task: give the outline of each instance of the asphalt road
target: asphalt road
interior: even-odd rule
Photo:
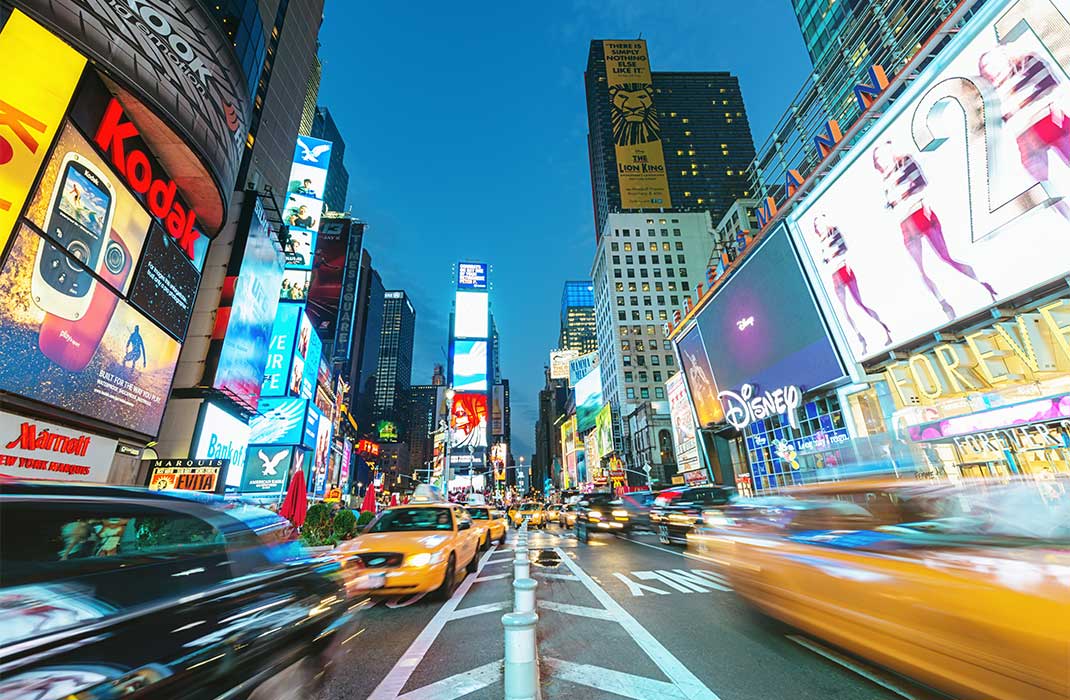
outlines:
[[[538,583],[539,621],[537,631],[542,693],[544,700],[602,698],[725,700],[813,699],[874,700],[930,697],[907,683],[749,610],[717,573],[715,565],[675,547],[660,546],[652,535],[637,534],[629,540],[600,534],[583,546],[568,533],[552,527],[531,534],[529,547],[536,551],[531,575]],[[433,700],[503,698],[501,672],[504,649],[501,615],[512,610],[512,532],[506,547],[483,554],[479,573],[467,577],[446,604],[424,600],[368,599],[350,636],[326,671],[326,688],[320,697],[335,700]]]

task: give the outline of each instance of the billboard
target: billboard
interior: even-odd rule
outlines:
[[[76,258],[53,246],[24,225],[20,228],[0,274],[0,297],[6,300],[0,311],[0,389],[146,435],[157,435],[181,345],[106,286],[96,281]],[[62,282],[56,270],[68,271]]]
[[[148,314],[171,335],[181,341],[185,336],[200,282],[200,272],[171,235],[161,225],[153,223],[147,238],[141,261],[133,276],[133,281],[129,291],[129,301],[142,312]]]
[[[4,135],[4,157],[0,161],[0,254],[16,226],[16,220],[62,120],[86,62],[82,56],[16,9],[7,21],[0,36],[0,73],[5,77],[0,86],[0,100],[12,121],[4,123],[13,131]],[[32,131],[22,126],[13,115],[21,115],[35,127]]]
[[[610,116],[615,146],[618,182],[622,209],[668,208],[672,206],[668,185],[664,156],[660,136],[660,126],[653,98],[654,92],[646,43],[642,40],[605,40],[603,44],[610,104]]]
[[[570,375],[570,362],[579,356],[579,351],[569,349],[567,350],[554,350],[550,352],[550,377],[553,379],[569,379]]]
[[[232,255],[222,289],[205,372],[206,383],[227,394],[250,411],[257,410],[279,299],[275,293],[283,275],[283,263],[275,248],[272,232],[258,197],[247,192],[238,224],[239,235],[235,243],[236,250],[241,252],[240,257]]]
[[[492,390],[491,413],[492,434],[495,436],[500,436],[505,434],[504,423],[504,415],[506,407],[505,400],[505,388],[504,384],[495,384]]]
[[[261,398],[258,408],[259,413],[249,421],[250,434],[249,439],[250,444],[300,444],[306,419],[307,400],[296,397],[279,397],[277,398]]]
[[[378,437],[381,442],[397,442],[399,438],[398,426],[396,422],[387,420],[378,421],[376,430]]]
[[[311,265],[312,269],[307,304],[307,310],[318,333],[327,338],[333,338],[343,295],[343,278],[346,268],[346,262],[350,235],[355,233],[359,238],[360,232],[359,228],[354,232],[349,219],[328,219],[321,224],[318,241],[315,247]],[[348,308],[352,317],[352,297]],[[356,288],[348,292],[352,296]],[[355,254],[359,258],[359,250]]]
[[[463,393],[459,392],[454,394],[451,410],[450,426],[451,430],[451,447],[487,447],[487,428],[488,416],[487,395],[483,393]]]
[[[595,351],[577,357],[569,361],[569,370],[568,374],[569,382],[569,386],[573,387],[595,367],[599,362],[599,354]]]
[[[279,304],[274,322],[267,358],[261,395],[265,397],[278,396],[286,396],[290,384],[291,373],[290,371],[299,321],[303,317],[302,306],[294,304]]]
[[[247,453],[239,491],[243,494],[255,496],[270,496],[281,495],[285,488],[296,448],[289,446],[265,445],[250,444]]]
[[[250,428],[246,423],[213,403],[205,402],[202,406],[197,436],[192,457],[196,459],[215,459],[230,460],[230,467],[227,473],[225,483],[226,487],[233,489],[241,488],[242,473],[246,460],[246,453],[249,440]]]
[[[675,449],[678,473],[699,468],[695,425],[690,403],[688,399],[683,373],[677,372],[666,383],[667,395],[670,408],[670,417],[673,428],[673,438]]]
[[[615,448],[613,436],[613,422],[611,405],[606,403],[601,409],[596,416],[594,434],[596,438],[595,443],[595,452],[600,456],[607,456],[614,452]]]
[[[739,269],[715,294],[696,316],[696,324],[700,330],[715,385],[719,391],[741,393],[743,385],[751,385],[756,396],[786,386],[797,386],[802,391],[810,390],[843,376],[844,372],[796,258],[786,231],[783,226],[764,238]]]
[[[321,416],[318,425],[318,430],[312,465],[315,473],[315,489],[313,494],[317,497],[321,497],[325,494],[328,481],[328,473],[331,451],[332,423]]]
[[[313,329],[311,321],[306,313],[302,315],[295,357],[295,366],[300,360],[304,369],[300,380],[299,389],[296,393],[304,398],[314,398],[321,363],[322,349],[322,342],[318,335]]]
[[[321,410],[313,404],[309,403],[305,417],[304,430],[302,435],[301,444],[310,449],[314,449],[319,435],[319,424],[327,421]]]
[[[313,262],[313,255],[317,248],[318,230],[289,225],[284,228],[281,238],[286,268],[308,270],[312,268]]]
[[[38,420],[0,411],[0,475],[17,478],[60,480],[87,483],[106,483],[118,441]]]
[[[456,391],[462,392],[487,390],[488,352],[488,342],[484,340],[456,340],[454,346],[453,371],[453,386]]]
[[[1067,0],[1056,0],[1045,15],[1034,2],[1020,1],[987,3],[918,76],[795,212],[790,221],[830,314],[836,319],[856,360],[867,360],[1066,275],[1070,249],[1070,147],[1067,140],[1066,112],[1070,109],[1070,59],[1066,56]]]
[[[485,290],[488,288],[487,281],[487,265],[483,263],[465,262],[460,262],[458,265],[458,275],[457,288],[469,290]]]
[[[279,296],[280,301],[293,301],[302,302],[306,301],[309,293],[311,274],[309,270],[295,269],[287,267],[283,275]]]
[[[487,338],[489,326],[489,295],[485,292],[457,291],[456,296],[456,304],[454,336],[458,338]]]
[[[698,327],[695,326],[675,342],[679,356],[682,370],[699,425],[703,427],[721,423],[725,420],[724,410],[720,402],[709,359]]]
[[[576,384],[575,390],[576,415],[577,429],[581,434],[594,427],[596,418],[603,405],[603,394],[600,368],[596,366]]]
[[[146,487],[153,491],[174,490],[195,491],[209,493],[222,493],[225,473],[229,468],[229,460],[221,459],[159,459],[145,461],[150,470],[146,482]]]

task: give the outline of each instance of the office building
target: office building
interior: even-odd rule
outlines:
[[[597,351],[597,337],[595,327],[595,320],[593,283],[588,280],[565,281],[562,293],[558,347],[564,350],[575,350],[581,354]]]
[[[317,105],[319,89],[322,76],[322,65],[317,55],[310,67],[306,87],[305,98],[302,109],[299,131],[300,135],[315,136],[313,129],[314,120],[317,114]]]
[[[362,430],[371,426],[375,409],[376,384],[384,319],[384,302],[385,290],[380,274],[372,266],[370,254],[365,250],[362,254],[360,278],[357,294],[357,305],[354,324],[354,337],[360,337],[360,347],[349,368],[349,380],[351,388],[350,404],[358,424]]]
[[[713,226],[708,212],[659,214],[610,213],[598,243],[592,271],[596,316],[596,327],[604,401],[612,405],[614,417],[627,417],[642,402],[655,401],[667,407],[664,383],[677,370],[671,344],[665,336],[665,325],[688,296],[694,298],[698,285],[706,285],[707,266],[714,243]],[[630,449],[626,442],[622,447],[626,452]]]
[[[655,141],[644,146],[656,147],[656,135],[660,133],[669,202],[627,207],[622,200],[621,184],[614,131],[614,106],[606,66],[606,46],[621,43],[611,40],[592,40],[590,47],[585,77],[588,118],[588,140],[595,215],[596,235],[601,234],[609,213],[629,211],[652,211],[710,212],[717,221],[734,201],[749,194],[746,169],[755,155],[747,115],[737,77],[727,72],[651,72],[651,89],[637,92],[637,84],[625,83],[626,92],[615,92],[648,106],[652,100],[650,129]],[[645,41],[626,42],[640,47],[645,54]]]
[[[373,421],[390,420],[400,422],[405,412],[407,392],[411,384],[412,362],[416,313],[406,293],[402,290],[387,290],[384,295],[378,362],[375,380],[373,411]]]
[[[560,486],[559,474],[554,472],[555,464],[559,470],[562,462],[560,432],[558,420],[565,413],[570,393],[565,380],[550,379],[548,367],[544,371],[546,379],[544,388],[538,394],[538,416],[535,427],[535,451],[531,463],[531,474],[534,483],[542,485],[547,477],[555,481],[555,485]]]
[[[759,203],[756,199],[744,198],[735,201],[718,223],[714,227],[714,245],[708,265],[709,268],[716,269],[726,261],[732,262],[740,250],[745,247],[748,236],[756,235],[759,229],[755,214]]]
[[[444,404],[445,388],[441,385],[412,385],[408,391],[406,426],[407,441],[409,446],[409,472],[415,477],[427,481],[427,475],[433,455],[434,440],[432,435],[438,428],[438,421],[444,417]]]
[[[320,106],[315,112],[310,136],[332,142],[332,155],[329,163],[324,194],[324,200],[329,211],[341,212],[346,210],[349,175],[344,163],[345,147],[345,142],[328,108]]]
[[[431,384],[434,386],[445,386],[446,380],[444,368],[442,364],[436,364],[433,367],[433,372]]]

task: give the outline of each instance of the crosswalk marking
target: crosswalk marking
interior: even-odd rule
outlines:
[[[540,661],[544,674],[556,678],[636,700],[648,700],[655,697],[661,700],[687,700],[687,696],[674,684],[592,665],[574,663],[553,658],[545,658]]]
[[[707,593],[714,590],[726,592],[733,590],[719,573],[704,569],[675,569],[666,570],[631,571],[627,574],[620,572],[612,572],[614,576],[626,586],[633,597],[641,597],[646,592],[662,595],[670,594],[670,591],[663,590],[659,587],[633,581],[629,576],[640,581],[658,582],[680,593]]]
[[[563,603],[547,600],[539,600],[537,603],[539,607],[564,613],[566,614],[610,621],[615,621],[614,617],[604,609],[576,605]]]
[[[613,575],[625,584],[628,588],[633,597],[640,597],[644,596],[644,590],[659,595],[668,595],[670,592],[653,587],[631,581],[626,575],[614,571]]]

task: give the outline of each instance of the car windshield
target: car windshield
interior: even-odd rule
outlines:
[[[467,512],[468,512],[472,519],[486,520],[489,519],[489,510],[486,508],[467,508]]]
[[[530,510],[538,510],[542,507],[539,503],[535,502],[524,502],[521,507],[521,510],[527,511]]]
[[[452,530],[452,523],[449,508],[422,508],[401,508],[388,510],[381,514],[368,531],[373,533],[438,530]]]

